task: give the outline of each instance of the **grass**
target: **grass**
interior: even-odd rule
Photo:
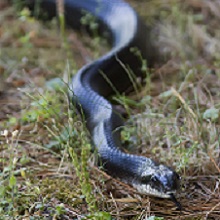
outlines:
[[[0,219],[45,219],[51,216],[55,219],[73,219],[77,218],[94,219],[133,219],[217,219],[220,214],[219,163],[219,126],[220,120],[219,113],[220,59],[219,40],[220,32],[218,28],[219,16],[216,9],[220,7],[218,1],[194,1],[186,0],[182,3],[176,0],[160,2],[162,1],[149,1],[130,1],[148,23],[154,24],[156,41],[166,61],[156,67],[151,76],[146,71],[146,86],[140,90],[138,86],[135,92],[127,97],[116,95],[113,99],[128,117],[122,133],[122,141],[126,151],[149,157],[175,168],[182,175],[182,186],[178,197],[184,208],[183,212],[176,211],[174,206],[170,201],[141,195],[132,188],[109,177],[94,166],[95,154],[91,153],[91,145],[89,136],[74,107],[70,110],[67,94],[68,87],[66,83],[72,74],[89,60],[96,58],[106,50],[101,48],[104,44],[94,28],[94,41],[87,37],[83,37],[65,29],[64,22],[61,28],[61,36],[57,35],[56,21],[48,22],[44,25],[30,17],[27,9],[15,13],[14,8],[4,1],[0,5],[0,78],[4,83],[0,85],[1,106],[0,115],[0,128],[1,132],[0,143]],[[95,22],[88,14],[83,21],[87,24],[89,19]],[[146,8],[149,8],[150,16],[146,16]],[[144,61],[143,69],[147,67]]]

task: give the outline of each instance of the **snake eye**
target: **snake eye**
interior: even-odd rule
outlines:
[[[152,177],[149,175],[147,176],[142,176],[141,178],[141,182],[144,184],[148,184],[150,182]]]
[[[151,178],[151,182],[158,183],[160,182],[160,179],[156,176],[152,176]]]

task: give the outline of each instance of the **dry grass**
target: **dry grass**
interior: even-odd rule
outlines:
[[[9,131],[0,137],[0,216],[5,216],[1,219],[30,219],[47,218],[52,215],[54,219],[69,219],[80,218],[93,211],[93,219],[108,219],[110,214],[116,219],[146,219],[151,216],[157,216],[163,219],[220,219],[220,160],[219,135],[220,127],[219,106],[220,70],[220,40],[219,17],[220,4],[218,0],[188,0],[182,1],[174,0],[154,1],[130,1],[148,23],[154,24],[158,44],[162,54],[166,57],[166,61],[156,68],[150,80],[150,88],[145,88],[138,94],[132,94],[130,98],[138,100],[129,107],[129,102],[124,104],[129,110],[130,114],[122,135],[124,144],[129,152],[152,157],[157,160],[173,167],[180,173],[183,179],[181,188],[178,197],[183,207],[183,212],[178,211],[171,201],[141,195],[130,187],[108,176],[94,166],[94,155],[89,155],[89,182],[82,185],[83,180],[76,175],[72,161],[65,146],[69,144],[74,148],[80,162],[82,157],[80,147],[88,144],[87,138],[81,141],[80,137],[85,135],[83,127],[75,112],[68,113],[68,102],[65,93],[65,86],[60,89],[49,89],[52,81],[48,79],[58,76],[62,78],[74,72],[80,67],[99,53],[98,46],[94,55],[88,45],[90,41],[85,37],[81,43],[81,37],[69,31],[67,33],[71,54],[62,47],[61,39],[57,33],[56,25],[52,22],[46,27],[25,15],[23,20],[15,15],[14,9],[5,1],[0,1],[0,77],[1,81],[0,86],[0,131]],[[92,211],[82,187],[92,186],[90,190],[96,200],[96,206]],[[145,14],[148,9],[150,14]]]

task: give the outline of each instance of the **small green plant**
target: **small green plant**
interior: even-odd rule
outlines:
[[[81,19],[81,23],[85,28],[88,32],[91,37],[90,39],[89,37],[89,48],[90,46],[93,52],[93,59],[97,59],[101,54],[106,53],[106,47],[108,47],[107,39],[108,37],[108,33],[102,32],[101,34],[99,31],[99,25],[98,21],[96,17],[90,13],[82,10],[83,15]],[[98,8],[97,10],[99,10]]]
[[[25,4],[26,3],[22,0],[12,0],[13,5],[18,12],[22,10]]]
[[[97,207],[96,200],[92,191],[92,187],[90,182],[88,166],[88,161],[91,149],[91,146],[88,139],[87,140],[87,135],[85,131],[85,128],[81,122],[76,122],[78,123],[75,123],[78,135],[77,136],[78,138],[77,143],[80,143],[81,149],[81,155],[79,159],[77,155],[77,154],[72,145],[72,144],[71,140],[67,142],[68,150],[75,168],[77,176],[78,176],[80,183],[82,193],[85,197],[86,201],[88,205],[89,211],[93,213],[98,211]],[[70,128],[72,128],[72,120],[69,121]]]
[[[87,26],[89,30],[91,33],[93,39],[92,41],[92,45],[94,48],[98,48],[98,46],[100,43],[100,37],[98,33],[98,24],[97,20],[92,14],[85,11],[84,10],[84,15],[81,19],[81,21],[82,25]],[[98,57],[98,54],[97,55]]]
[[[9,159],[8,165],[6,160],[5,165],[3,170],[0,174],[0,215],[6,218],[9,216],[14,216],[18,215],[24,211],[32,201],[33,198],[39,194],[39,190],[37,187],[33,187],[26,176],[25,168],[19,169],[18,167],[21,163],[22,157],[20,160],[17,151],[20,147],[17,142],[19,137],[19,132],[20,131],[16,130],[10,133],[9,131],[5,130],[2,134],[5,138],[5,146],[8,147],[11,153]],[[25,192],[20,191],[20,185],[21,181],[18,180],[19,176],[23,178],[22,185],[26,188]]]

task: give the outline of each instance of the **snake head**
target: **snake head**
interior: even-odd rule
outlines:
[[[180,177],[176,172],[169,168],[163,165],[160,165],[156,166],[156,164],[153,168],[147,169],[141,174],[141,178],[138,184],[136,183],[135,182],[134,187],[140,192],[144,194],[152,195],[157,197],[166,198],[171,198],[176,192],[179,188],[180,184]]]

